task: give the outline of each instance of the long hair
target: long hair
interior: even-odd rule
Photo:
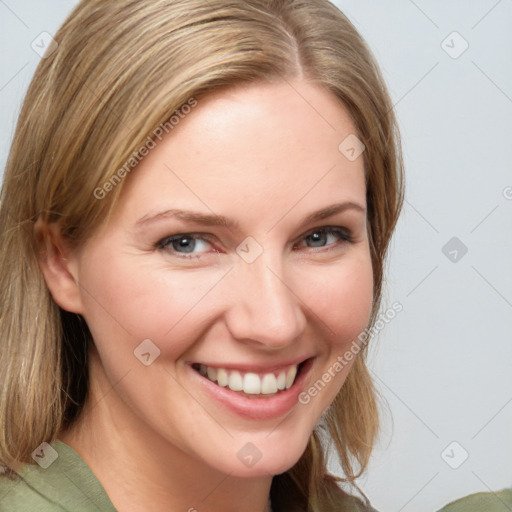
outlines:
[[[78,418],[88,391],[87,354],[93,339],[82,317],[62,310],[53,300],[39,267],[34,230],[35,221],[57,222],[70,243],[78,248],[113,211],[131,166],[141,159],[141,150],[158,136],[158,126],[172,130],[172,116],[213,91],[243,83],[274,82],[299,78],[315,83],[334,95],[349,113],[365,149],[363,154],[367,189],[367,218],[374,283],[373,309],[369,326],[374,324],[379,309],[387,248],[403,202],[403,169],[399,134],[387,88],[370,50],[348,19],[328,0],[82,0],[54,37],[58,45],[41,60],[28,90],[17,125],[4,176],[0,208],[0,383],[0,463],[12,469],[18,463],[31,463],[31,452],[43,441],[50,442]],[[293,510],[286,504],[296,503],[296,510],[335,511],[339,493],[335,478],[327,473],[325,438],[334,444],[346,481],[351,483],[366,469],[379,427],[376,392],[366,365],[367,345],[363,346],[342,389],[325,415],[324,426],[316,428],[302,457],[289,471],[274,477],[271,492],[275,510]]]

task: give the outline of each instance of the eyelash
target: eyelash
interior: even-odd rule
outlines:
[[[201,257],[203,253],[191,255],[180,253],[175,250],[168,248],[172,243],[183,239],[196,240],[201,240],[209,243],[213,243],[213,237],[205,234],[197,233],[183,233],[165,237],[157,243],[155,248],[161,250],[175,253],[179,258],[188,259],[196,259]],[[353,243],[354,241],[350,232],[347,228],[328,226],[312,229],[300,238],[302,240],[315,234],[321,233],[323,235],[337,235],[341,239],[333,244],[325,246],[319,247],[321,253],[332,250],[341,245],[347,243]],[[316,247],[305,247],[313,250]]]

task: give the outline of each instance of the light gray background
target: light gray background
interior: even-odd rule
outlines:
[[[407,178],[406,204],[392,247],[384,308],[399,300],[405,309],[382,331],[369,358],[375,379],[390,408],[384,411],[382,435],[361,485],[377,509],[386,512],[431,512],[451,500],[474,492],[495,490],[512,485],[512,75],[512,0],[383,0],[339,0],[334,2],[344,11],[367,40],[380,63],[397,110],[403,138]],[[53,34],[75,4],[75,0],[28,1],[0,0],[0,108],[0,169],[4,167],[20,104],[39,58],[30,44],[43,30]],[[457,261],[451,261],[441,250],[453,236],[469,249],[463,257],[457,248]],[[454,59],[464,46],[463,38],[470,47]],[[456,470],[451,467],[460,463],[467,451],[468,457]]]

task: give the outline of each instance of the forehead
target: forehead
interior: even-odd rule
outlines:
[[[136,214],[149,207],[168,206],[175,208],[191,208],[237,217],[244,215],[255,220],[265,214],[267,222],[272,222],[272,215],[282,215],[294,205],[300,210],[346,200],[365,202],[364,161],[362,156],[352,161],[340,149],[340,144],[356,131],[349,115],[335,96],[321,87],[303,82],[283,82],[271,84],[254,84],[222,91],[198,99],[198,105],[187,114],[180,116],[180,120],[132,172],[128,178],[121,196],[122,210]]]

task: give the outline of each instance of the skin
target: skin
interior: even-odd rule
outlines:
[[[76,450],[91,468],[120,512],[146,511],[149,502],[153,511],[190,510],[263,512],[273,475],[286,471],[299,460],[314,427],[343,384],[353,362],[345,366],[306,406],[297,402],[289,412],[276,419],[257,420],[242,417],[218,405],[191,376],[190,362],[272,365],[291,358],[315,357],[303,389],[310,388],[350,346],[368,323],[372,304],[373,282],[365,212],[366,205],[363,157],[350,161],[337,149],[343,139],[356,131],[347,112],[330,93],[301,79],[291,85],[285,82],[238,87],[200,99],[197,107],[129,174],[113,217],[78,250],[71,250],[55,225],[36,227],[46,241],[46,257],[40,264],[52,295],[60,307],[83,315],[95,340],[90,362],[90,397],[78,422],[58,438]],[[172,207],[222,215],[239,223],[239,230],[189,223],[170,217],[136,230],[137,220]],[[173,234],[209,233],[211,241],[197,241],[192,253],[177,252],[175,245],[158,248],[158,242]],[[304,224],[303,219],[312,212],[343,201],[359,204],[320,221]],[[161,352],[151,365],[145,367],[133,354],[144,339],[151,339]],[[248,264],[235,250],[250,235],[262,249],[260,257]],[[250,469],[240,462],[237,452],[250,441],[263,455]],[[350,231],[351,241],[338,234],[321,234],[315,243],[309,236],[327,225]]]

